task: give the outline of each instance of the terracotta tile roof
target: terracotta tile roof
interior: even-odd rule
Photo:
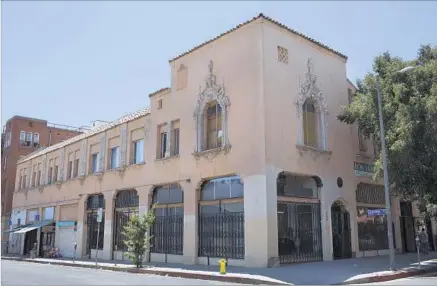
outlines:
[[[167,91],[171,91],[171,88],[169,87],[165,87],[163,88],[162,88],[153,92],[149,94],[149,97],[151,97],[162,92]]]
[[[38,150],[19,160],[18,163],[22,163],[33,159],[40,156],[62,148],[71,144],[75,143],[92,136],[110,129],[117,126],[134,120],[141,117],[145,116],[150,113],[150,108],[145,108],[133,113],[128,114],[116,120],[104,125],[94,128],[83,133],[66,140],[54,145]]]
[[[216,37],[201,44],[193,48],[188,51],[177,56],[169,61],[170,62],[174,61],[200,48],[238,29],[244,26],[253,22],[258,19],[262,18],[275,24],[282,28],[286,29],[290,32],[299,36],[314,43],[323,48],[328,50],[341,57],[347,60],[347,56],[329,47],[314,39],[294,30],[275,20],[260,13],[259,15],[247,21],[242,23],[231,29],[221,34]]]

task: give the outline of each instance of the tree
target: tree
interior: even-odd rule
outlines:
[[[387,152],[388,170],[390,181],[390,188],[393,193],[409,200],[418,202],[421,210],[425,215],[437,217],[437,46],[423,45],[419,48],[417,58],[410,61],[405,61],[398,57],[394,57],[387,52],[375,58],[373,66],[374,72],[379,75],[383,109],[383,113]],[[376,77],[374,73],[368,73],[363,80],[357,80],[357,92],[354,101],[345,108],[342,114],[338,115],[339,120],[348,124],[356,123],[367,138],[373,134],[377,144],[381,147],[376,86]],[[375,164],[376,173],[375,177],[382,177],[382,161],[380,157]],[[396,72],[408,66],[414,66],[414,69],[401,73]]]
[[[155,220],[154,210],[156,206],[152,206],[152,207],[147,213],[140,216],[135,215],[131,216],[128,223],[124,228],[123,234],[125,238],[124,242],[128,249],[128,257],[133,261],[137,268],[141,268],[143,261],[144,257],[149,253],[150,245],[150,241],[152,237],[150,234],[150,229],[153,224]]]

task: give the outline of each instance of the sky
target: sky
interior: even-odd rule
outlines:
[[[168,60],[261,13],[319,41],[348,56],[347,73],[352,82],[371,71],[373,58],[386,51],[410,61],[415,57],[421,44],[437,44],[437,1],[374,1],[302,2],[244,1],[240,2],[222,1],[215,2],[207,1],[184,2],[120,1],[50,1],[44,2],[2,1],[1,74],[1,114],[2,126],[11,116],[18,115],[39,118],[55,123],[76,126],[90,126],[93,120],[112,121],[128,113],[136,111],[149,105],[148,93],[170,85],[170,68]]]

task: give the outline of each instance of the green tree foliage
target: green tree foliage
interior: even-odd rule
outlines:
[[[150,242],[152,237],[150,234],[150,229],[153,224],[155,220],[154,210],[156,206],[153,206],[147,213],[140,216],[131,215],[129,222],[124,228],[123,235],[124,233],[125,238],[124,242],[128,249],[128,257],[133,261],[137,268],[141,268],[145,256],[148,255],[150,248]]]
[[[392,192],[406,199],[419,202],[421,210],[424,214],[437,217],[437,46],[424,45],[419,48],[417,58],[410,61],[405,61],[398,57],[394,57],[387,52],[375,58],[373,66],[374,72],[379,75],[383,109],[384,123],[388,161],[388,169]],[[348,124],[356,123],[367,138],[373,133],[377,144],[381,147],[376,86],[376,77],[374,73],[368,73],[363,80],[356,81],[358,90],[354,101],[344,109],[343,113],[338,116],[339,120]],[[382,176],[382,162],[380,157],[376,163],[376,177]],[[397,72],[408,66],[414,66],[414,69],[401,73]]]

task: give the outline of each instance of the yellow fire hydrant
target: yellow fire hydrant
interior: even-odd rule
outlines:
[[[225,259],[222,259],[218,261],[218,262],[220,266],[220,274],[226,274],[226,270],[227,262]]]

